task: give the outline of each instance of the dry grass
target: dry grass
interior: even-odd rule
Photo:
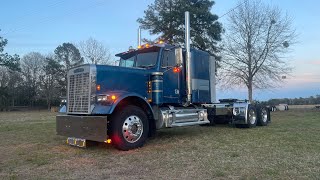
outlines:
[[[150,139],[144,147],[139,149],[125,152],[119,151],[110,146],[102,144],[85,149],[71,147],[65,144],[65,137],[55,136],[55,113],[42,112],[16,112],[0,113],[0,135],[1,139],[0,154],[0,179],[135,179],[320,179],[320,111],[299,109],[293,111],[272,113],[273,121],[268,127],[259,127],[252,129],[239,129],[223,125],[212,127],[201,127],[197,126],[172,129],[164,129],[158,132],[156,137]]]
[[[316,104],[314,105],[289,105],[289,109],[313,109],[317,106],[320,106],[320,104]]]

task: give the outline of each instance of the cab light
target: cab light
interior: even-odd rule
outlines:
[[[146,44],[145,47],[148,48],[151,46],[148,44]]]
[[[178,67],[174,67],[173,70],[174,73],[179,73],[180,72],[180,68]]]
[[[96,90],[99,91],[101,90],[101,86],[100,85],[96,85]]]
[[[163,44],[165,42],[161,40],[160,39],[159,44]]]
[[[143,47],[140,45],[139,44],[138,49],[141,49]]]
[[[112,100],[115,100],[116,98],[115,94],[114,96],[113,94],[111,97]]]

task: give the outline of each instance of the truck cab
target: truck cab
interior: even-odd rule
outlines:
[[[197,50],[191,50],[192,58],[198,61],[193,63],[192,74],[192,100],[188,105],[187,98],[186,83],[185,52],[181,47],[160,43],[152,45],[147,44],[135,50],[131,50],[115,55],[121,58],[118,66],[96,65],[84,65],[73,68],[68,73],[68,92],[67,99],[68,103],[66,115],[57,116],[58,134],[70,136],[73,136],[74,131],[81,131],[81,129],[76,130],[78,126],[73,124],[71,119],[97,119],[95,124],[101,128],[104,124],[110,124],[109,128],[105,127],[105,133],[97,135],[96,133],[88,132],[84,135],[76,134],[80,138],[97,141],[104,141],[112,136],[107,130],[113,127],[111,118],[115,114],[126,111],[126,107],[135,108],[144,113],[148,122],[148,127],[143,129],[150,135],[158,128],[210,123],[208,122],[206,109],[201,108],[201,104],[211,103],[215,101],[215,90],[214,92],[215,79],[210,79],[210,73],[214,73],[214,59],[207,53]],[[86,125],[88,130],[98,128],[95,126],[90,128]],[[71,123],[66,126],[65,123]]]

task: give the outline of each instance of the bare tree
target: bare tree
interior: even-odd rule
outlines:
[[[32,52],[30,53],[29,53],[24,56],[23,57],[21,61],[21,72],[23,76],[24,82],[24,86],[26,90],[25,94],[29,99],[30,104],[32,107],[36,99],[40,97],[40,90],[39,86],[41,82],[40,81],[40,76],[44,73],[42,69],[43,66],[45,62],[45,57],[39,53],[37,52]]]
[[[21,94],[22,88],[21,84],[23,83],[23,80],[20,72],[13,70],[8,67],[0,67],[0,112],[3,107],[14,106],[21,103],[18,103],[24,100],[18,96]]]
[[[44,70],[44,74],[40,76],[41,82],[41,86],[42,92],[47,102],[48,110],[50,110],[52,104],[55,100],[59,99],[59,92],[61,92],[61,89],[63,85],[60,81],[64,81],[63,77],[65,76],[64,72],[63,67],[58,61],[53,58],[49,56],[50,57],[47,57],[43,66],[42,67],[43,72]]]
[[[111,56],[107,48],[100,42],[90,37],[88,40],[80,42],[79,44],[79,48],[83,57],[85,58],[85,62],[87,63],[98,64],[110,64]]]
[[[253,91],[254,88],[262,89],[275,87],[281,84],[283,81],[282,77],[290,73],[291,69],[286,61],[285,54],[289,52],[289,45],[294,43],[296,36],[295,31],[292,27],[291,19],[287,15],[283,15],[281,11],[277,8],[266,5],[259,1],[249,0],[251,1],[239,2],[239,7],[230,14],[228,20],[229,23],[226,29],[226,34],[223,47],[223,59],[219,71],[219,75],[222,80],[222,84],[228,87],[233,86],[243,86],[247,87],[249,100],[252,101]]]

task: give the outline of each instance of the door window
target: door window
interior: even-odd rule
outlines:
[[[175,53],[174,49],[172,50],[166,51],[165,49],[164,54],[162,60],[162,64],[161,62],[162,67],[172,67],[176,65],[175,62]]]

